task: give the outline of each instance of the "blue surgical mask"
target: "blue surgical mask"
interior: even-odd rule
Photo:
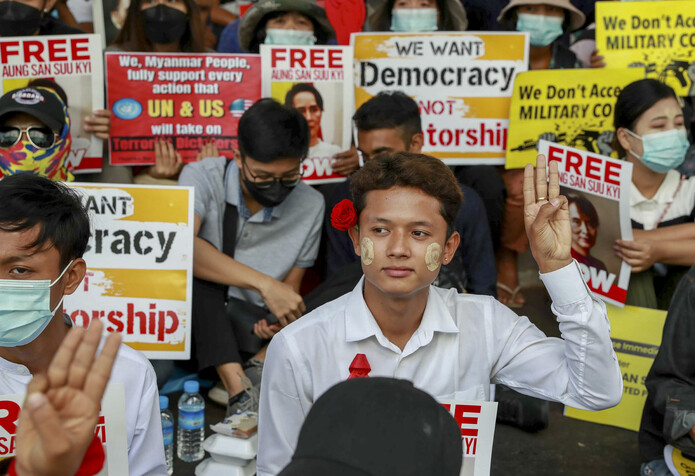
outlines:
[[[629,134],[638,139],[642,140],[643,146],[643,152],[642,156],[637,156],[632,150],[628,151],[646,166],[653,171],[657,173],[664,173],[679,166],[683,163],[689,144],[685,129],[671,129],[666,131],[647,134],[640,136],[627,129],[625,129]]]
[[[549,45],[556,39],[563,34],[562,25],[565,17],[555,17],[535,14],[519,13],[516,27],[517,31],[530,33],[530,42],[532,46],[539,47],[544,47]]]
[[[0,347],[13,347],[25,345],[36,339],[44,330],[62,304],[63,297],[54,309],[50,309],[50,288],[62,278],[72,262],[71,260],[55,281],[45,280],[26,280],[0,279]]]
[[[316,38],[313,31],[305,30],[298,30],[274,28],[267,28],[264,44],[273,45],[306,46],[316,45]]]
[[[400,32],[421,32],[434,31],[438,30],[437,21],[437,8],[431,8],[413,9],[407,8],[392,9],[391,16],[392,16],[391,25],[391,31]]]

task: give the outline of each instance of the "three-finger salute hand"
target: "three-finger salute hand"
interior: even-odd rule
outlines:
[[[571,231],[567,198],[560,194],[558,164],[554,161],[546,169],[546,158],[542,155],[538,155],[536,169],[530,163],[525,167],[523,188],[524,200],[524,219],[526,232],[528,236],[532,253],[542,273],[547,273],[562,268],[571,262]]]

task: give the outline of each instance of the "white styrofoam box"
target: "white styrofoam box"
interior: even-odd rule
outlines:
[[[249,462],[244,466],[233,466],[216,461],[211,458],[207,458],[195,467],[195,476],[253,476],[256,472],[256,460],[254,459]]]
[[[252,459],[257,455],[258,438],[256,433],[248,439],[244,439],[232,437],[216,433],[208,437],[203,444],[205,451],[209,452],[215,461],[240,466],[244,466]]]

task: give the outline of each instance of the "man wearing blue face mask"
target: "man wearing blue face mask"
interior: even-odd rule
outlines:
[[[90,234],[89,219],[77,193],[60,183],[29,173],[11,175],[0,181],[0,265],[0,394],[24,394],[33,375],[46,372],[58,348],[72,326],[72,322],[62,309],[63,297],[73,293],[81,283],[86,271],[86,262],[81,258],[86,249]],[[166,475],[156,381],[151,365],[140,353],[121,344],[109,382],[123,384],[126,397],[125,412],[129,468],[130,474]]]
[[[221,35],[218,47],[218,52],[237,53],[242,52],[259,53],[260,44],[304,46],[334,44],[336,35],[327,17],[324,8],[309,0],[261,0],[246,12],[242,18],[228,25]]]

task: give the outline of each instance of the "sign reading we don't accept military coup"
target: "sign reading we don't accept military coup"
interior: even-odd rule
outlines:
[[[407,34],[373,33],[352,34],[351,40],[354,50],[354,83],[356,108],[381,91],[400,90],[417,101],[421,112],[424,141],[423,151],[442,160],[448,164],[503,164],[507,142],[510,103],[515,78],[519,72],[527,71],[528,49],[528,35],[524,33],[447,32],[443,33],[411,33]]]

